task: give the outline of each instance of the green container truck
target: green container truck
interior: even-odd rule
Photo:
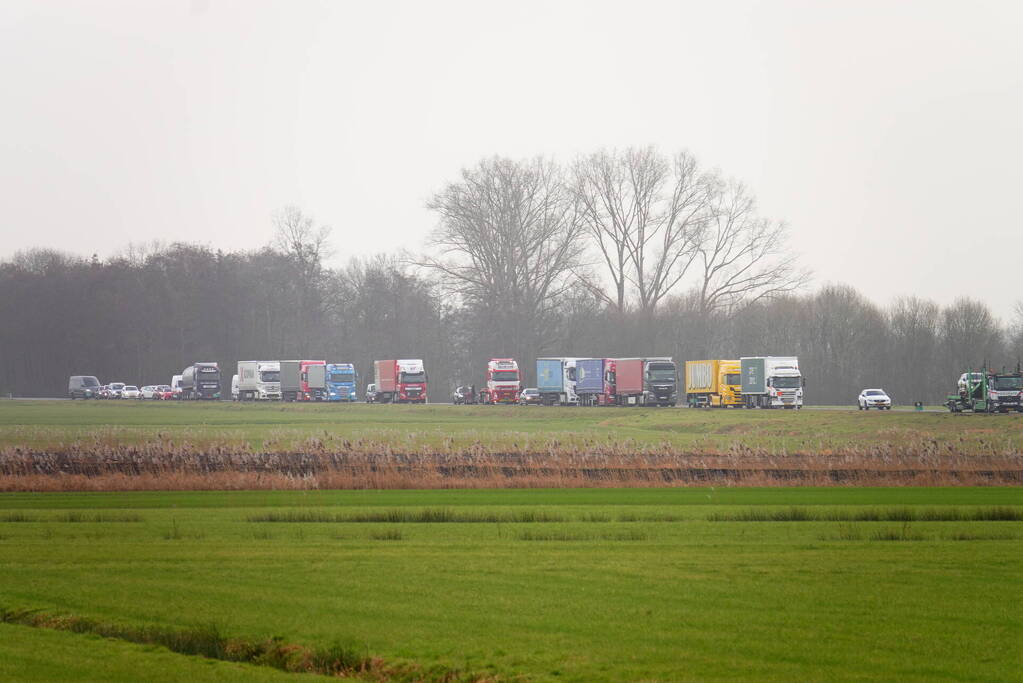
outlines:
[[[741,394],[746,408],[775,408],[798,409],[803,406],[803,389],[805,381],[800,371],[797,357],[742,357],[740,361],[741,385]]]

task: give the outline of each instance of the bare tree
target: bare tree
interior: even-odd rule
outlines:
[[[620,152],[601,151],[577,161],[574,167],[574,192],[586,230],[593,240],[613,285],[613,294],[603,298],[620,312],[626,309],[628,302],[628,285],[635,289],[635,301],[644,312],[651,312],[682,281],[693,262],[711,197],[708,178],[699,171],[695,158],[684,151],[669,159],[651,147],[639,149],[630,148]]]
[[[282,310],[282,320],[276,330],[268,322],[273,316],[267,311],[268,333],[279,335],[281,345],[286,349],[300,345],[310,330],[318,327],[322,320],[325,281],[323,259],[329,256],[329,239],[331,228],[325,225],[317,226],[313,218],[306,215],[296,206],[289,205],[273,213],[274,238],[271,245],[287,258],[286,272],[276,272],[263,285],[278,288],[292,302]],[[267,303],[281,299],[279,294],[266,298]],[[283,276],[275,283],[276,275]]]
[[[325,225],[317,227],[313,218],[304,214],[297,206],[289,205],[274,212],[272,219],[274,229],[273,246],[283,253],[293,256],[299,263],[318,271],[323,260],[330,256],[329,243],[331,228]]]
[[[439,215],[440,223],[427,242],[440,255],[424,257],[418,264],[439,274],[449,289],[470,307],[500,313],[492,328],[502,347],[510,347],[520,353],[530,353],[526,337],[537,335],[558,298],[571,285],[570,274],[578,262],[581,227],[574,206],[556,165],[541,158],[521,162],[495,157],[480,162],[475,168],[463,170],[461,181],[450,184],[431,199],[426,206]]]
[[[933,399],[949,386],[949,378],[945,376],[938,355],[940,308],[936,302],[913,296],[897,298],[887,309],[887,324],[891,343],[883,355],[890,367],[885,371],[893,386],[899,387],[906,394],[896,397],[904,402]]]
[[[743,184],[732,181],[721,182],[715,194],[707,226],[696,249],[699,261],[700,278],[697,287],[699,310],[704,314],[717,310],[734,311],[741,306],[797,290],[809,281],[809,272],[798,268],[796,255],[787,249],[787,227],[784,223],[771,221],[757,214],[755,199]]]
[[[985,366],[998,367],[998,359],[1003,356],[1003,330],[998,321],[985,303],[962,296],[943,309],[940,330],[945,353],[946,372],[950,376],[969,370],[979,370]]]
[[[1013,312],[1013,318],[1006,332],[1009,355],[1016,360],[1015,361],[1018,365],[1023,359],[1023,301],[1015,301]]]

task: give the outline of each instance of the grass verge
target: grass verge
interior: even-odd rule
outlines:
[[[180,654],[201,656],[210,659],[266,666],[290,673],[311,673],[337,677],[358,678],[379,681],[406,681],[467,682],[493,680],[493,677],[451,670],[425,670],[420,667],[389,664],[380,659],[369,656],[365,647],[354,643],[335,643],[329,646],[316,648],[287,642],[278,637],[260,640],[226,636],[215,623],[183,629],[152,625],[135,626],[94,620],[83,616],[49,613],[35,609],[0,607],[0,623],[88,634],[140,644],[161,646]]]

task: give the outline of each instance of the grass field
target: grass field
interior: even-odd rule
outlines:
[[[1023,482],[1023,419],[1016,417],[840,410],[787,412],[424,406],[342,406],[0,401],[0,680],[277,680],[340,674],[381,681],[591,680],[1017,680],[1023,660],[1023,487],[992,485]],[[862,487],[863,483],[897,483],[898,487]],[[785,488],[754,486],[778,480]]]
[[[84,619],[124,631],[143,628],[190,629],[211,624],[232,638],[324,649],[340,643],[372,663],[365,676],[414,680],[702,680],[713,678],[776,680],[1017,680],[1023,658],[1023,571],[1023,489],[961,488],[863,488],[394,491],[283,491],[8,494],[0,495],[0,615],[26,608]],[[277,680],[290,675],[271,668],[174,654],[161,647],[15,624],[0,624],[0,678],[18,680]]]
[[[719,485],[979,485],[1023,483],[1023,416],[840,410],[792,411],[358,405],[263,405],[222,403],[56,402],[2,401],[0,405],[0,490],[29,490],[354,488],[591,487]]]
[[[45,447],[84,441],[115,444],[134,444],[161,440],[262,450],[289,449],[303,446],[309,439],[363,441],[414,450],[424,447],[443,449],[468,447],[483,441],[489,448],[543,447],[554,442],[564,446],[612,443],[640,447],[669,447],[713,453],[740,446],[778,451],[822,452],[887,444],[914,444],[928,439],[964,450],[1019,450],[1023,443],[1023,415],[959,415],[905,411],[810,410],[790,411],[609,408],[552,408],[509,406],[262,404],[222,402],[0,401],[0,446]]]

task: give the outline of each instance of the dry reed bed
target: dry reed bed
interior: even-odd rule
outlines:
[[[297,446],[260,450],[230,442],[196,444],[158,440],[135,445],[110,443],[97,440],[79,441],[47,448],[7,447],[0,449],[0,491],[319,489],[654,487],[708,485],[764,486],[893,485],[1023,485],[1023,453],[1006,447],[976,453],[973,447],[924,439],[894,443],[888,442],[807,453],[755,448],[736,442],[726,448],[685,449],[666,443],[655,445],[605,441],[563,443],[555,440],[519,446],[474,444],[460,448],[448,443],[403,445],[369,440],[343,441],[310,439]]]

